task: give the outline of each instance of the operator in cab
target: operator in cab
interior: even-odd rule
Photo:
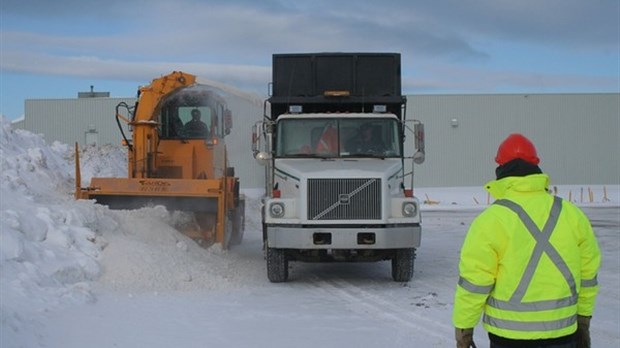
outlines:
[[[208,133],[208,128],[206,124],[201,121],[201,112],[197,109],[193,109],[191,112],[192,119],[184,125],[183,132],[186,136],[191,137],[205,137]]]
[[[359,135],[350,140],[346,147],[349,152],[356,154],[375,154],[382,153],[388,149],[385,144],[380,137],[375,131],[373,127],[370,123],[365,123],[360,126],[359,131]]]

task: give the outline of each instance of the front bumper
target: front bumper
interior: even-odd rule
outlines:
[[[421,228],[419,224],[400,224],[381,227],[366,227],[362,226],[356,227],[328,226],[324,225],[308,226],[267,225],[267,244],[270,248],[293,249],[385,249],[419,248],[421,240]]]

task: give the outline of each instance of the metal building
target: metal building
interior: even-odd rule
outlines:
[[[415,166],[415,187],[480,186],[494,178],[494,155],[499,144],[509,133],[520,132],[530,138],[537,146],[543,171],[549,174],[554,185],[585,184],[620,185],[620,93],[603,93],[599,94],[517,94],[495,95],[409,95],[407,106],[407,120],[416,119],[425,123],[426,143],[426,162]],[[47,142],[58,141],[69,144],[120,144],[121,138],[114,116],[116,105],[121,101],[133,106],[135,98],[92,97],[86,93],[86,97],[74,99],[32,99],[25,102],[25,119],[13,125],[37,133],[43,133]],[[233,116],[233,129],[227,140],[230,164],[234,167],[243,188],[262,188],[264,183],[264,168],[258,165],[251,153],[251,126],[263,117],[263,102],[257,98],[231,94],[225,96]],[[410,147],[414,143],[410,137]]]
[[[518,132],[530,138],[537,148],[541,169],[550,176],[554,185],[582,184],[620,185],[620,93],[603,94],[520,94],[498,95],[417,95],[408,97],[407,118],[419,119],[425,124],[426,142],[426,161],[421,165],[415,165],[415,183],[419,187],[480,186],[495,178],[494,170],[497,165],[494,161],[498,145],[511,133]]]
[[[43,134],[47,143],[58,141],[62,143],[71,144],[78,142],[81,146],[90,145],[120,144],[119,128],[115,120],[115,106],[122,101],[132,106],[135,102],[135,98],[85,97],[74,99],[30,99],[25,101],[25,118],[22,124],[23,128],[32,132]],[[128,131],[125,125],[123,130]]]

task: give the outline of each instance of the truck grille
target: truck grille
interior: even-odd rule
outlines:
[[[381,219],[381,180],[378,178],[364,178],[360,179],[308,179],[308,220],[356,220],[361,219],[366,220],[371,219],[376,220]]]

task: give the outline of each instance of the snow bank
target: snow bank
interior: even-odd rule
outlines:
[[[80,149],[80,166],[82,185],[84,187],[88,186],[92,177],[127,177],[127,153],[126,148],[108,144],[98,147],[88,146]],[[73,171],[75,166],[75,158],[72,152],[71,155],[66,157]]]
[[[226,252],[217,246],[204,250],[173,227],[188,223],[191,216],[177,212],[170,212],[161,206],[131,211],[113,211],[89,201],[73,199],[75,170],[74,147],[58,143],[48,146],[41,135],[13,128],[8,120],[2,117],[0,139],[1,172],[0,177],[0,335],[2,346],[35,345],[36,335],[32,335],[39,324],[37,317],[62,305],[97,301],[94,290],[98,287],[132,293],[243,287],[241,279],[253,276],[231,268],[226,259]],[[92,177],[126,177],[126,152],[119,147],[105,146],[100,148],[88,147],[81,149],[80,157],[83,186],[87,185]]]
[[[69,152],[68,146],[56,143],[47,147],[42,137],[23,130],[13,130],[7,118],[1,118],[0,138],[1,177],[0,184],[0,252],[1,294],[0,312],[3,343],[15,333],[33,328],[26,324],[32,316],[66,302],[86,302],[95,300],[90,291],[90,283],[101,275],[101,268],[97,259],[106,243],[102,236],[107,227],[114,226],[102,207],[98,207],[91,202],[76,202],[71,195],[72,187],[71,168],[66,159]]]

